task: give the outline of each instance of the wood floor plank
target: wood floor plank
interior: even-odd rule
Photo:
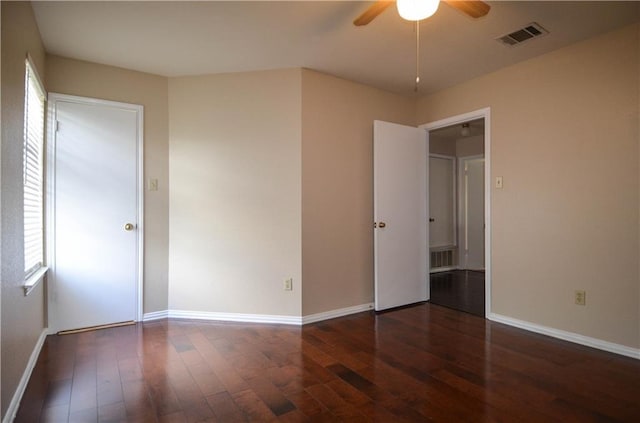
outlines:
[[[481,271],[456,270],[452,271],[433,273],[430,276],[430,299],[431,303],[440,305],[484,317],[485,311],[485,273]]]
[[[40,423],[50,423],[69,422],[69,404],[61,404],[59,405],[55,405],[43,409],[42,414],[40,418]]]
[[[98,409],[98,421],[101,423],[105,423],[126,422],[126,408],[124,402],[119,402],[117,403],[112,403],[100,406]]]
[[[177,411],[159,416],[158,421],[160,423],[184,423],[187,421],[187,417],[183,411]]]
[[[287,397],[296,407],[299,411],[309,418],[314,418],[319,415],[324,414],[330,414],[328,409],[317,400],[310,394],[306,390],[288,394]]]
[[[31,379],[29,383],[29,389],[26,390],[22,399],[21,404],[29,404],[29,407],[21,406],[17,412],[15,422],[19,423],[24,422],[39,422],[48,386],[48,382],[45,363],[39,359],[32,373]],[[46,357],[47,354],[41,354],[41,358],[43,355]]]
[[[306,422],[310,420],[302,413],[298,410],[293,410],[278,417],[277,421],[281,423],[293,423]]]
[[[358,408],[348,403],[337,394],[324,384],[319,384],[306,388],[306,391],[338,418],[350,421],[368,421],[369,419],[357,409]]]
[[[114,348],[105,347],[97,353],[96,383],[97,401],[99,407],[106,405],[114,404],[123,402],[123,395],[121,381],[116,352]]]
[[[218,420],[222,422],[247,422],[247,417],[238,405],[234,401],[231,395],[227,391],[207,396],[206,400]]]
[[[97,370],[95,360],[83,363],[78,363],[75,368],[72,383],[70,403],[70,412],[92,408],[97,410]]]
[[[146,377],[147,382],[146,386],[148,391],[149,396],[157,415],[160,416],[177,412],[183,409],[177,396],[165,373],[165,375],[156,375]]]
[[[195,382],[204,396],[207,396],[225,391],[225,388],[223,384],[220,380],[207,364],[203,362],[204,363],[193,366],[189,366],[189,371]]]
[[[276,416],[254,391],[250,389],[236,393],[232,396],[233,400],[248,418],[249,421],[264,422],[271,422],[276,420]]]
[[[301,391],[308,387],[320,382],[299,366],[293,365],[285,365],[287,366],[269,368],[266,373],[266,375],[269,379],[283,394],[296,393]]]
[[[299,327],[292,326],[175,320],[165,320],[63,336],[50,336],[46,339],[17,413],[16,422],[225,422],[473,422],[640,422],[640,360],[635,360],[494,323],[480,317],[427,303],[380,314],[367,312]]]
[[[65,379],[63,380],[51,380],[47,389],[45,396],[43,407],[48,408],[61,405],[69,405],[71,393],[72,383],[72,379]]]
[[[248,383],[256,394],[269,408],[274,415],[280,416],[294,410],[296,408],[294,404],[286,398],[282,391],[275,386],[269,379],[263,376],[260,376],[249,379]]]
[[[258,351],[253,351],[253,352],[234,355],[227,358],[227,362],[235,369],[242,378],[246,380],[262,375],[270,368],[275,367],[275,365],[265,355]]]
[[[74,410],[75,411],[70,411],[69,416],[69,422],[78,423],[94,423],[98,422],[98,412],[97,407],[91,407],[93,408]]]
[[[187,422],[217,422],[218,420],[215,415],[213,411],[205,398],[201,397],[197,402],[191,402],[188,407],[184,407],[183,411]]]

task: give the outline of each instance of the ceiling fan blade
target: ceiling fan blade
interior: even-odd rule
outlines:
[[[448,5],[459,10],[473,18],[477,18],[487,15],[491,7],[491,6],[486,3],[482,1],[476,0],[444,0]]]
[[[353,22],[354,25],[359,26],[367,25],[369,23],[380,14],[387,8],[395,2],[391,1],[386,1],[380,0],[372,5],[363,13],[357,18]]]

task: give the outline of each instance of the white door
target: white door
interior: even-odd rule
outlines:
[[[378,311],[428,300],[429,296],[428,277],[429,273],[428,240],[428,136],[426,130],[380,121],[374,121],[374,217],[375,223],[374,238],[375,296],[375,307]]]
[[[484,158],[461,158],[461,168],[463,173],[462,200],[462,228],[463,263],[465,269],[476,270],[484,270],[485,266],[485,217],[484,212],[485,208],[484,189]]]
[[[140,225],[139,158],[141,154],[142,124],[142,106],[138,106],[76,97],[51,94],[50,101],[54,132],[50,150],[51,208],[53,232],[50,237],[52,281],[51,300],[53,327],[59,331],[137,320],[141,238]]]
[[[429,211],[430,223],[429,227],[430,235],[430,247],[433,248],[455,246],[456,242],[455,187],[455,157],[441,156],[431,155],[429,159]]]

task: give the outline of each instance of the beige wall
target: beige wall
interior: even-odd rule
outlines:
[[[307,315],[373,302],[373,168],[373,120],[382,120],[411,125],[415,125],[415,100],[309,70],[303,70],[302,75],[302,263],[303,281],[302,314]]]
[[[504,177],[504,189],[492,191],[492,311],[499,314],[636,348],[640,347],[639,256],[639,98],[639,73],[638,24],[530,60],[420,99],[417,110],[420,124],[485,107],[491,106],[491,174]],[[587,306],[574,305],[574,290],[587,290]]]
[[[301,312],[301,188],[300,184],[301,162],[301,69],[284,70],[174,78],[169,79],[170,153],[170,206],[169,309],[180,310],[299,316]],[[283,291],[283,281],[293,277],[294,291]]]
[[[2,13],[1,31],[2,141],[1,155],[2,187],[1,221],[2,245],[0,278],[2,283],[1,290],[1,389],[1,409],[3,418],[38,339],[45,327],[44,304],[44,284],[39,284],[28,296],[24,296],[23,285],[24,279],[23,203],[22,166],[24,112],[25,58],[29,52],[40,75],[44,78],[45,66],[45,55],[30,4],[25,2],[3,2],[1,3]]]
[[[144,105],[144,164],[145,186],[144,217],[145,237],[144,274],[144,313],[168,309],[168,273],[169,213],[168,126],[168,80],[164,77],[108,66],[49,55],[47,59],[46,78],[49,92],[68,94]],[[158,179],[158,191],[148,191],[148,181],[152,178]]]

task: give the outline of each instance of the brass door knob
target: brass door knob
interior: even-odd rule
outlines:
[[[134,228],[135,227],[134,224],[130,223],[126,223],[124,226],[125,231],[132,231]]]
[[[384,228],[386,227],[386,223],[384,222],[380,222],[378,225],[379,228]]]

